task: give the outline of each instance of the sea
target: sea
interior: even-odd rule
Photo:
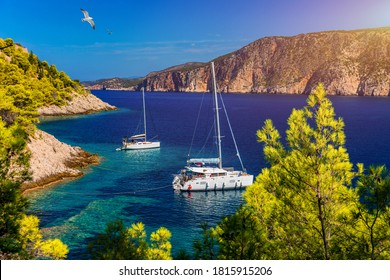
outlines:
[[[141,92],[115,91],[92,91],[97,96],[120,110],[80,116],[43,118],[38,127],[64,142],[101,156],[101,164],[87,168],[81,178],[68,180],[54,186],[29,192],[28,197],[30,202],[29,213],[37,215],[45,238],[60,238],[69,248],[68,259],[76,260],[89,259],[86,246],[96,235],[105,231],[107,223],[121,219],[127,227],[136,222],[144,223],[148,235],[162,226],[172,233],[171,241],[173,255],[182,250],[193,253],[193,241],[202,237],[201,225],[205,223],[214,226],[225,217],[234,213],[243,203],[243,191],[180,193],[172,189],[173,175],[179,172],[185,165],[188,157],[215,156],[215,141],[213,128],[213,110],[205,110],[210,104],[211,94],[146,92],[146,98],[148,138],[157,137],[161,143],[161,149],[137,151],[117,151],[124,137],[137,133],[143,126]],[[249,174],[258,175],[267,164],[264,159],[262,144],[257,141],[256,132],[261,129],[266,119],[271,119],[284,138],[287,127],[287,119],[294,108],[304,108],[308,96],[300,95],[237,94],[223,94],[223,99],[243,164]],[[352,163],[363,163],[367,166],[385,164],[390,168],[390,97],[353,97],[331,96],[337,118],[342,117],[345,123],[346,147]],[[241,167],[229,129],[229,123],[223,120],[224,110],[220,103],[222,139],[224,166]]]

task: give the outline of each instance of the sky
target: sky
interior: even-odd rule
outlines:
[[[58,70],[66,72],[71,78],[86,81],[116,77],[126,78],[143,77],[150,72],[189,62],[205,62],[239,49],[258,39],[269,36],[292,36],[304,33],[333,30],[349,30],[390,26],[390,0],[206,0],[154,0],[16,0],[0,0],[0,39],[10,38],[26,47],[41,59],[56,66]],[[87,10],[97,26],[94,31],[87,22],[80,21],[83,16],[80,8]]]

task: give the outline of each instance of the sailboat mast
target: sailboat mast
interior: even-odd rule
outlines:
[[[219,161],[218,166],[220,168],[222,168],[222,156],[221,137],[220,129],[219,114],[218,102],[217,93],[216,79],[215,75],[214,62],[211,62],[212,73],[213,79],[213,86],[215,105],[215,112],[216,122],[217,134],[218,154]]]
[[[143,107],[144,123],[144,128],[145,142],[146,140],[146,115],[145,104],[145,100],[144,87],[142,87],[142,91],[143,103]]]

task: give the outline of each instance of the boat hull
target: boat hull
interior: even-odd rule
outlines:
[[[120,149],[123,150],[138,150],[149,149],[153,149],[160,148],[160,142],[138,142],[134,143],[128,143],[121,147]]]
[[[227,174],[229,175],[209,178],[199,178],[193,179],[183,182],[179,176],[175,176],[173,183],[173,188],[177,190],[189,192],[198,191],[217,191],[234,190],[238,190],[243,189],[253,183],[253,175],[245,174],[235,175],[231,175]]]

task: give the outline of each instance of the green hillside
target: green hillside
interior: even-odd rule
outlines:
[[[42,61],[35,55],[9,39],[4,40],[0,39],[0,101],[1,99],[0,115],[7,125],[11,124],[15,121],[20,122],[24,126],[29,122],[33,121],[37,115],[37,108],[54,104],[59,106],[67,103],[71,98],[71,93],[75,93],[84,94],[84,87],[78,81],[74,81],[62,71],[58,71],[55,65],[49,65],[46,61]]]
[[[50,65],[45,61],[41,61],[38,57],[10,39],[0,39],[0,259],[15,258],[34,258],[38,247],[44,244],[39,238],[26,235],[26,225],[37,232],[37,219],[31,222],[31,217],[25,215],[28,203],[26,199],[21,195],[20,185],[29,178],[29,161],[30,155],[26,147],[28,136],[34,133],[38,119],[38,108],[42,106],[67,104],[74,94],[84,94],[85,90],[79,82],[72,80],[63,72],[58,71],[54,65]],[[55,258],[64,258],[68,250],[56,240],[56,250],[61,249],[60,255],[46,252],[43,247],[39,249],[39,254]],[[30,245],[39,239],[39,244]]]

